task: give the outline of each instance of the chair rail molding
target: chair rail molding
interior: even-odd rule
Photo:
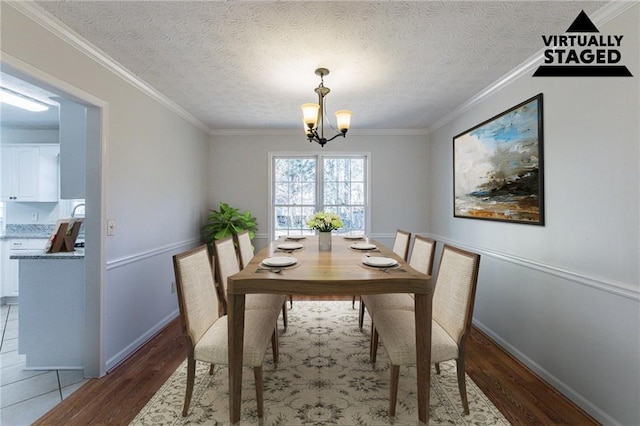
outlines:
[[[528,259],[481,247],[474,246],[440,236],[428,233],[418,233],[442,243],[448,243],[453,245],[507,262],[531,269],[580,284],[599,290],[636,301],[640,301],[640,288],[634,287],[630,284],[614,280],[610,280],[602,277],[598,277],[573,271],[549,264]]]
[[[148,259],[169,252],[174,252],[181,249],[194,247],[201,243],[201,240],[198,236],[184,241],[171,244],[145,251],[107,261],[106,269],[111,270]]]

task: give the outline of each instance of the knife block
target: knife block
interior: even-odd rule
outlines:
[[[53,239],[51,247],[48,252],[50,253],[67,252],[74,252],[74,245],[82,225],[82,221],[75,221],[69,226],[70,224],[66,222],[61,223]]]

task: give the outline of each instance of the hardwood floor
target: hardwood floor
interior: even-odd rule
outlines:
[[[186,357],[186,348],[179,321],[175,319],[156,336],[113,371],[100,379],[92,379],[53,409],[38,420],[35,425],[91,425],[105,424],[124,425],[129,423]],[[466,369],[471,378],[512,424],[543,424],[594,425],[598,423],[544,382],[494,343],[478,330],[474,328],[467,343],[467,354]],[[296,300],[318,300],[318,298],[294,296],[294,310]],[[323,300],[351,300],[347,298],[323,298]]]

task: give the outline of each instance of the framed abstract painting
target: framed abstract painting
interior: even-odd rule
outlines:
[[[543,145],[543,95],[541,93],[458,135],[453,137],[454,187],[454,217],[502,221],[538,225],[544,225]]]

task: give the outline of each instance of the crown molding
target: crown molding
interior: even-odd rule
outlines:
[[[76,49],[118,76],[190,123],[206,133],[210,131],[209,127],[190,113],[153,87],[138,77],[106,53],[89,42],[73,30],[33,2],[32,0],[26,1],[6,1],[6,3]]]
[[[33,0],[21,1],[10,0],[5,2],[75,48],[114,73],[198,128],[212,136],[263,136],[268,135],[279,136],[300,134],[299,130],[289,129],[212,129],[183,108],[131,72],[100,49],[90,43],[36,4]],[[399,136],[414,136],[428,135],[460,116],[492,95],[530,72],[542,62],[544,48],[538,52],[458,107],[425,129],[372,129],[350,130],[350,134],[367,136],[392,135]],[[637,1],[611,1],[590,16],[591,21],[597,26],[603,25],[632,7],[638,4]]]
[[[296,136],[305,137],[301,129],[212,129],[209,133],[210,136]],[[348,135],[356,136],[424,136],[429,134],[428,129],[350,129]]]
[[[297,131],[293,129],[212,129],[208,132],[210,136],[291,136],[303,134],[301,130]]]
[[[495,93],[514,82],[524,75],[527,75],[541,64],[543,60],[544,47],[521,64],[500,78],[483,90],[443,117],[428,128],[428,133],[431,133],[452,121],[480,103]],[[590,17],[591,21],[598,27],[610,21],[635,5],[639,4],[638,0],[634,1],[612,1],[593,13]]]

